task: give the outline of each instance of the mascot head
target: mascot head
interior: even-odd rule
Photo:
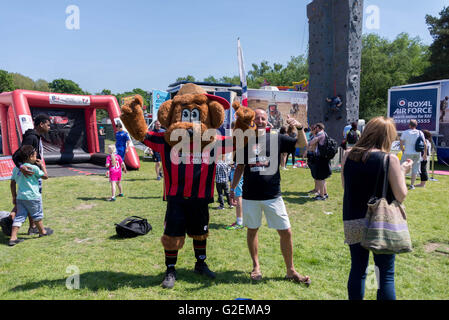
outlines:
[[[210,95],[201,87],[192,83],[187,83],[181,88],[174,98],[163,103],[160,107],[158,113],[158,119],[163,127],[167,128],[164,138],[167,143],[171,146],[176,145],[183,138],[176,133],[183,131],[187,137],[192,138],[195,130],[202,136],[201,143],[203,147],[215,140],[215,135],[204,139],[203,135],[206,130],[211,129],[218,129],[223,123],[225,115],[225,110],[230,107],[229,102],[225,99],[218,96]],[[173,136],[172,134],[175,129],[182,129],[182,131],[177,131]]]

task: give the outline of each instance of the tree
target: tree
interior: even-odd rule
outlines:
[[[266,82],[267,82],[274,86],[291,86],[293,82],[300,81],[304,79],[308,79],[308,64],[303,54],[290,59],[286,66],[275,62],[271,67],[267,61],[262,61],[260,65],[252,64],[252,69],[248,73],[247,81],[250,88],[259,88]]]
[[[12,77],[13,77],[15,89],[35,90],[35,82],[30,78],[23,75],[19,73],[11,73]]]
[[[240,77],[238,76],[229,77],[227,76],[222,76],[218,81],[218,83],[229,83],[235,85],[240,85]]]
[[[414,78],[415,82],[423,82],[449,78],[449,7],[444,7],[442,11],[439,13],[440,17],[434,17],[430,15],[426,15],[426,22],[431,35],[434,40],[429,49],[430,53],[430,65],[421,76]]]
[[[15,89],[14,85],[14,81],[12,75],[8,73],[8,72],[4,70],[0,70],[0,93],[3,92],[7,92],[11,91]]]
[[[35,89],[36,91],[49,92],[50,90],[48,82],[42,79],[37,79],[39,80],[35,81]]]
[[[213,76],[212,75],[208,77],[203,80],[203,82],[218,83],[219,83],[219,80],[218,80]]]
[[[195,82],[196,81],[194,76],[188,75],[185,77],[180,77],[176,79],[176,82],[185,81],[191,82]]]
[[[388,95],[388,89],[394,86],[403,85],[409,83],[410,79],[423,73],[428,64],[428,47],[422,44],[420,38],[411,38],[405,33],[400,33],[393,42],[374,34],[363,35],[362,42],[361,83],[359,117],[368,120],[375,116],[386,115],[387,111]]]
[[[52,81],[49,85],[51,92],[61,93],[76,94],[86,94],[79,86],[79,85],[71,80],[63,79],[57,79]]]
[[[104,89],[98,94],[101,95],[112,95],[112,91],[108,89]]]
[[[149,107],[150,105],[151,107],[151,93],[139,88],[136,88],[129,92],[125,92],[120,94],[116,94],[115,96],[120,104],[123,97],[132,96],[138,94],[142,96],[144,101],[144,105]]]

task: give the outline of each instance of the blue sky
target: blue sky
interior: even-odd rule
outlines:
[[[306,52],[308,40],[308,27],[305,7],[312,0],[192,0],[188,1],[180,0],[41,0],[37,1],[23,0],[8,1],[0,0],[0,69],[23,74],[35,80],[39,78],[51,81],[57,78],[71,79],[79,84],[83,89],[94,93],[106,88],[116,93],[139,88],[146,90],[165,89],[178,77],[190,74],[200,81],[211,74],[217,77],[238,75],[237,53],[237,37],[241,39],[247,71],[253,63],[259,63],[264,60],[285,64],[292,57]],[[364,6],[375,5],[380,9],[380,29],[370,31],[364,27],[364,33],[373,32],[392,40],[401,32],[420,37],[425,44],[431,44],[432,40],[425,24],[425,14],[437,16],[444,6],[449,6],[449,0],[364,0]],[[70,5],[77,5],[80,11],[80,30],[70,30],[66,29],[66,8]]]

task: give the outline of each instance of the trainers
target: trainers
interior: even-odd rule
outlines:
[[[326,199],[330,198],[329,197],[328,194],[325,194],[324,197]]]
[[[114,197],[112,197],[107,200],[108,201],[116,201],[116,198]]]
[[[121,193],[117,196],[120,197],[124,197],[124,195],[125,194]]]
[[[31,225],[28,229],[27,235],[34,235],[39,234],[39,231],[37,227],[32,228]]]
[[[53,229],[46,227],[44,228],[47,234],[40,234],[39,237],[49,236],[53,234],[54,233]]]
[[[156,180],[161,180],[161,176],[158,176]]]
[[[194,270],[195,273],[199,274],[204,275],[212,279],[214,279],[216,278],[216,274],[210,270],[205,262],[196,262]]]
[[[415,186],[414,185],[410,185],[408,189],[410,190],[414,190],[415,188]]]
[[[233,230],[242,229],[243,227],[244,226],[237,224],[236,222],[234,223],[233,224],[226,227],[225,229],[229,230]]]
[[[162,283],[162,287],[165,288],[169,289],[173,288],[176,280],[176,270],[174,269],[167,269],[165,277]]]
[[[225,209],[224,206],[221,206],[217,207],[217,210],[224,210]]]
[[[327,199],[323,196],[318,195],[312,199],[316,200],[320,200],[323,201]]]
[[[14,240],[10,240],[8,243],[9,246],[15,246],[15,245],[24,241],[23,239],[18,239]]]

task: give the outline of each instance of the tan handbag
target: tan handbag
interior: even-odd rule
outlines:
[[[407,219],[404,206],[395,199],[390,205],[386,198],[388,183],[389,155],[385,155],[383,165],[385,174],[383,183],[382,198],[377,198],[374,194],[368,203],[368,209],[365,217],[366,221],[366,225],[363,231],[362,237],[361,246],[377,254],[398,254],[412,251],[412,244],[407,223]],[[375,193],[376,192],[378,183],[376,183]],[[381,179],[378,174],[378,181]]]

